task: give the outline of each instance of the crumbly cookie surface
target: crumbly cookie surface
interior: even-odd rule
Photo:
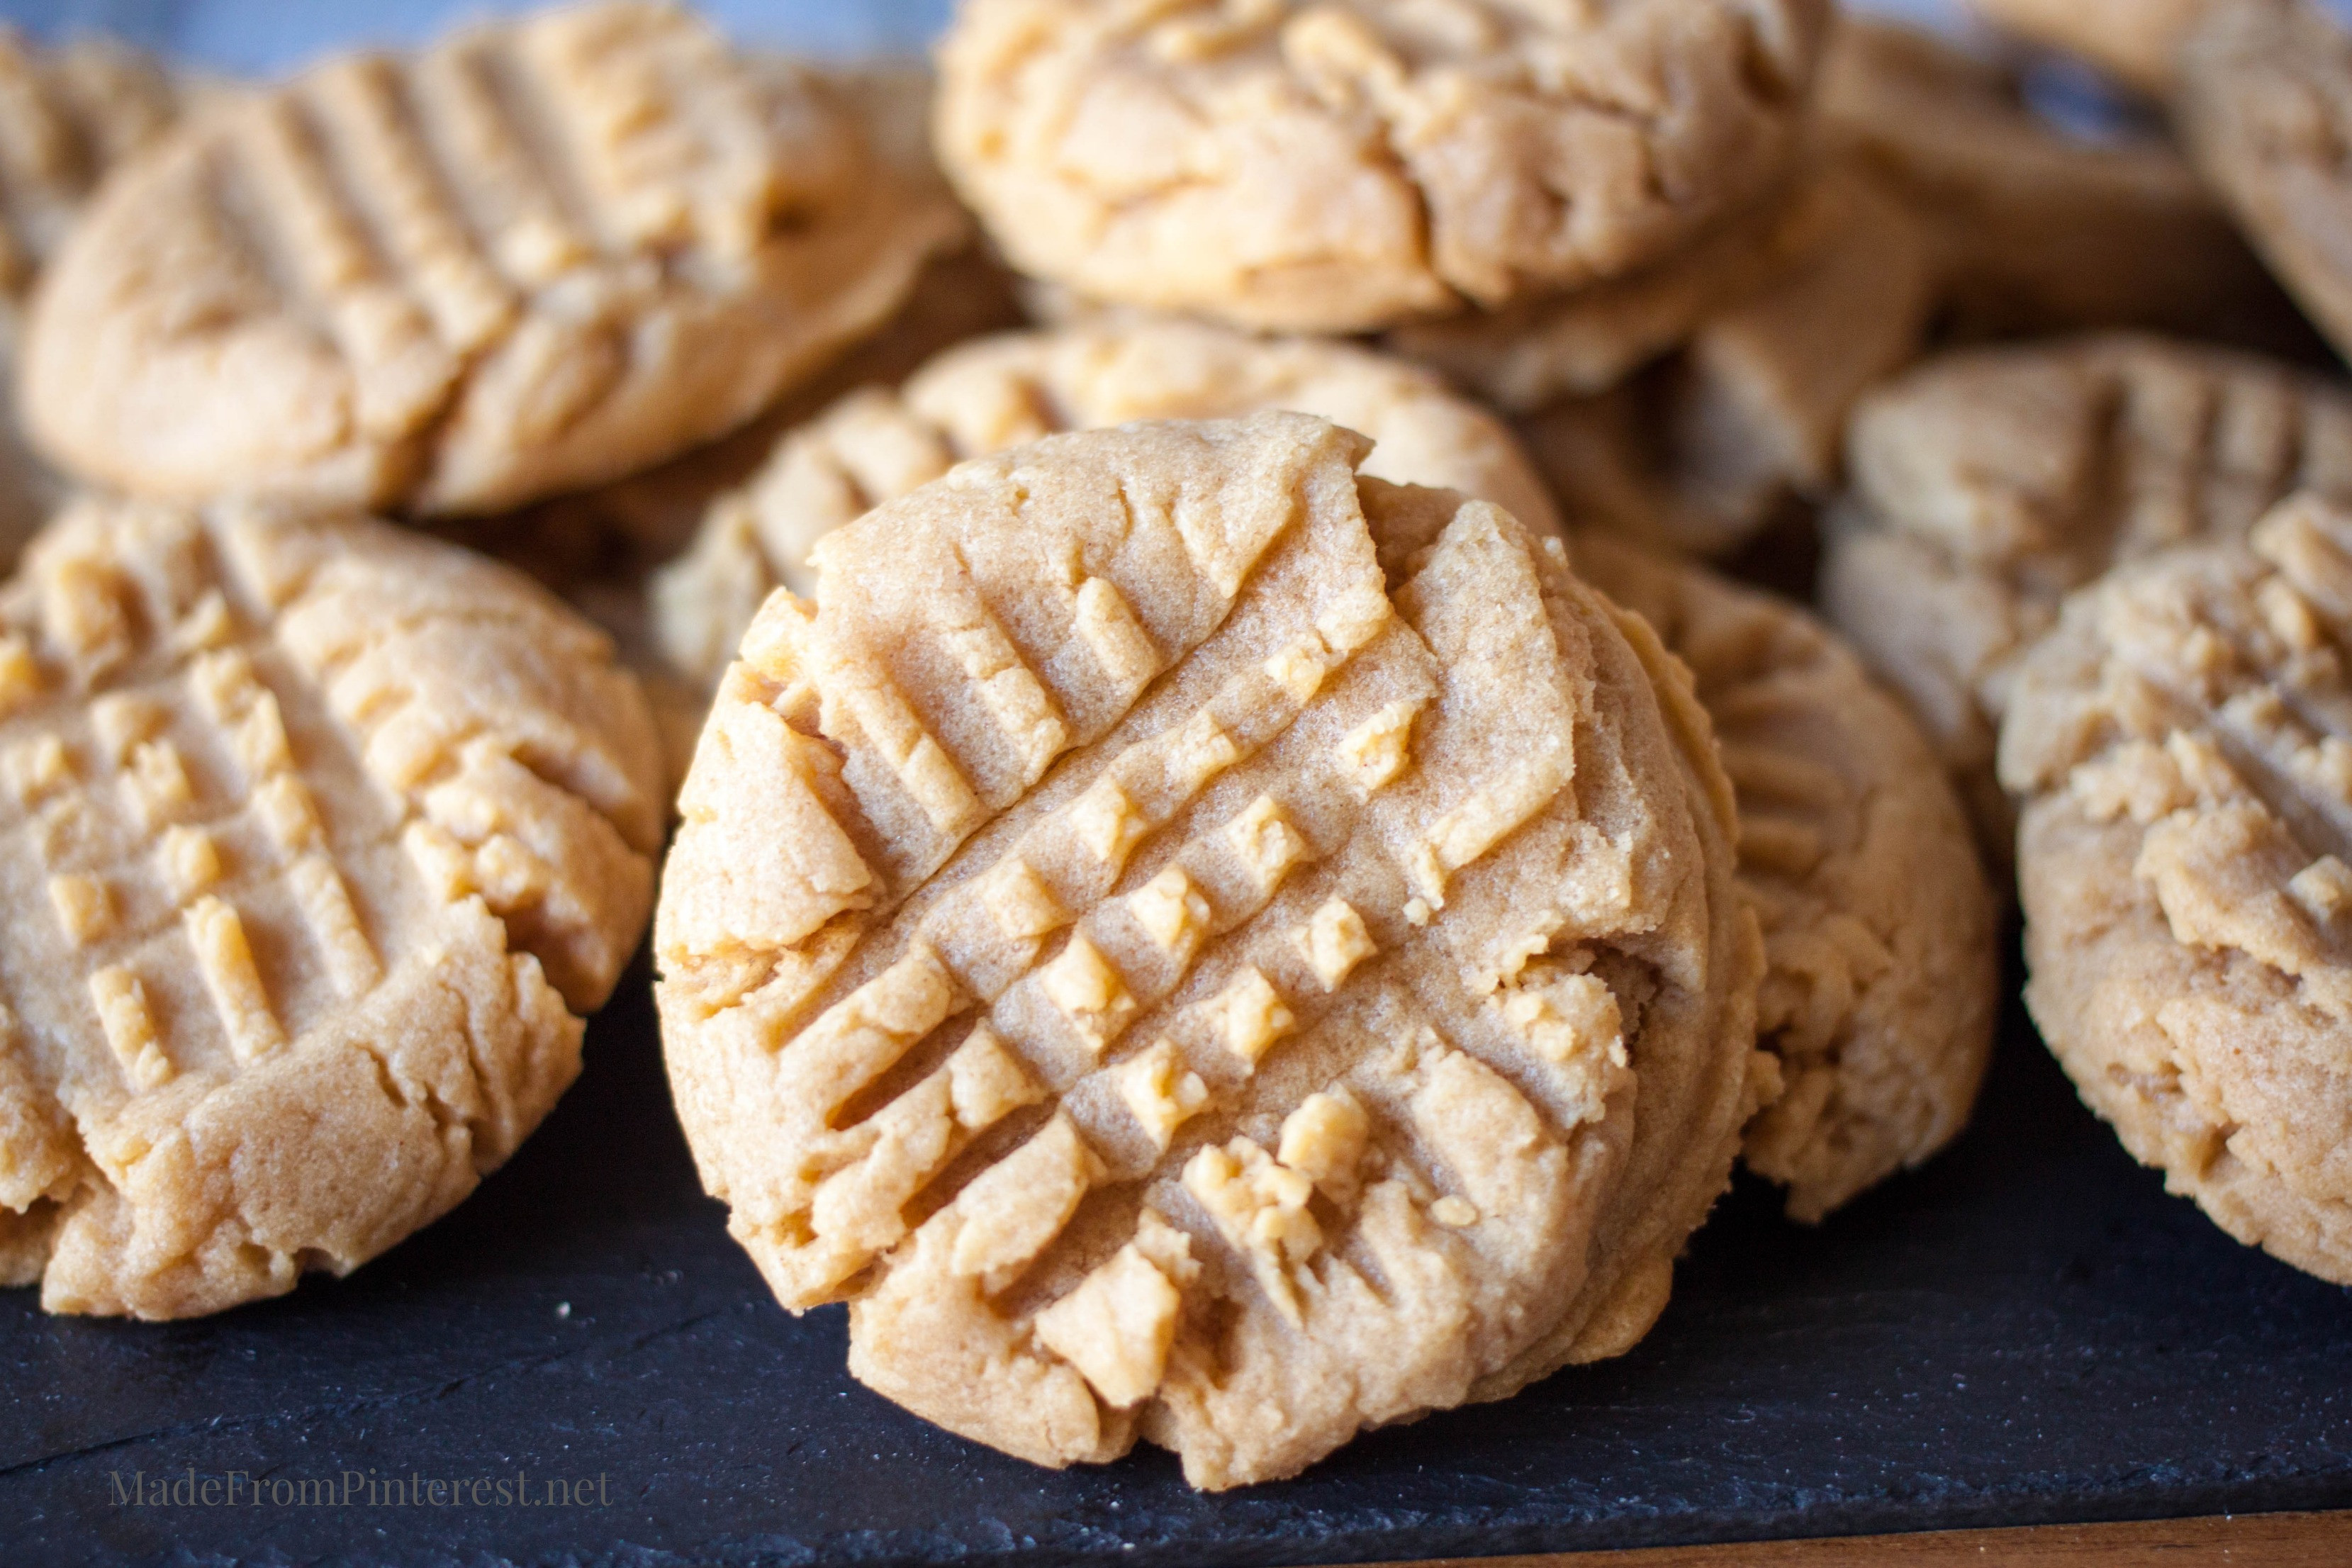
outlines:
[[[1263,340],[1199,323],[1107,319],[1042,331],[1004,334],[954,347],[891,390],[865,388],[785,436],[761,470],[742,488],[712,502],[689,552],[656,577],[652,592],[656,637],[675,673],[695,686],[714,684],[763,598],[779,583],[808,595],[814,583],[808,555],[819,538],[940,475],[955,463],[1060,432],[1148,419],[1233,417],[1277,407],[1315,414],[1370,437],[1375,444],[1363,471],[1391,480],[1445,488],[1493,501],[1540,533],[1556,530],[1549,501],[1507,426],[1428,374],[1360,347],[1311,340]]]
[[[2178,542],[2240,538],[2269,505],[2296,488],[2352,496],[2352,399],[2327,382],[2255,357],[2136,335],[2099,335],[1948,354],[1908,373],[1863,399],[1848,433],[1849,501],[1832,516],[1821,587],[1826,614],[1878,674],[1903,694],[1957,782],[1990,858],[2007,865],[2013,819],[1992,775],[1996,731],[2018,657],[2053,624],[2062,595],[2117,563]]]
[[[2032,1015],[2087,1103],[2114,1126],[2127,1149],[2237,1238],[2336,1283],[2352,1283],[2352,728],[2342,652],[2352,634],[2352,511],[2301,495],[2274,509],[2245,541],[2176,551],[2120,569],[2068,601],[2059,628],[2028,658],[2001,733],[2001,779],[2023,803],[2018,844]]]
[[[1577,571],[1617,603],[1643,616],[1691,669],[1738,796],[1740,884],[1760,919],[1768,965],[1759,1005],[1759,1045],[1778,1058],[1785,1089],[1747,1130],[1743,1153],[1749,1167],[1786,1187],[1790,1215],[1812,1223],[1898,1170],[1916,1165],[1949,1142],[1966,1122],[1990,1054],[1999,986],[1992,902],[1966,816],[1927,744],[1899,703],[1871,682],[1854,655],[1802,609],[1689,565],[1654,557],[1604,537],[1585,535],[1573,544]]]
[[[11,1282],[39,1280],[49,1310],[179,1318],[288,1290],[305,1268],[346,1272],[455,1205],[510,1153],[577,1072],[581,1014],[602,1003],[642,933],[663,810],[644,701],[600,635],[515,574],[381,525],[89,502],[45,530],[0,597],[0,1250]]]
[[[2211,8],[2187,35],[2171,98],[2175,123],[2200,171],[2224,199],[2280,279],[2342,353],[2352,344],[2352,237],[2346,233],[2346,213],[2352,208],[2352,178],[2342,166],[2342,140],[2352,124],[2352,37],[2339,21],[2315,7],[2277,0],[2234,0]]]
[[[950,174],[1018,267],[1105,301],[1202,313],[1257,329],[1341,332],[1590,283],[1660,257],[1778,178],[1793,146],[1828,9],[1813,0],[1619,0],[1548,10],[1475,1],[1436,8],[1381,1],[1197,0],[1139,9],[1073,0],[966,0],[943,43],[937,142]]]
[[[1496,508],[1357,477],[1367,443],[1308,416],[1274,413],[1239,423],[1139,426],[1051,439],[962,466],[825,540],[814,607],[780,593],[750,631],[701,742],[656,922],[666,1054],[703,1178],[787,1306],[852,1297],[852,1371],[929,1419],[1044,1464],[1110,1458],[1140,1435],[1179,1450],[1193,1484],[1213,1489],[1292,1473],[1366,1426],[1458,1403],[1627,1297],[1625,1272],[1656,1284],[1696,1215],[1668,1237],[1656,1184],[1695,1163],[1718,1192],[1747,1095],[1754,935],[1706,843],[1639,659],[1603,604]],[[1731,1102],[1717,1147],[1697,1149],[1718,1100]],[[1373,532],[1402,581],[1391,602]]]
[[[814,75],[737,54],[685,11],[631,0],[608,1],[464,31],[415,56],[342,58],[187,123],[120,175],[71,234],[30,317],[21,383],[30,431],[43,451],[79,475],[131,493],[190,500],[226,492],[434,513],[489,511],[632,472],[738,425],[891,310],[923,258],[960,223],[938,200],[906,192]]]

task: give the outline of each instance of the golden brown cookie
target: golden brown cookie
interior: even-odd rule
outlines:
[[[1434,12],[1385,0],[1192,0],[1139,8],[1078,0],[964,0],[940,50],[942,90],[935,136],[945,166],[1016,267],[1104,301],[1201,314],[1265,331],[1345,331],[1584,285],[1659,258],[1779,179],[1793,149],[1828,9],[1817,0],[1609,0],[1589,6],[1541,9],[1475,0]]]
[[[1787,1187],[1790,1215],[1811,1223],[1899,1170],[1916,1166],[1945,1146],[1965,1125],[1990,1055],[1999,985],[1992,901],[1965,816],[1933,752],[1900,704],[1869,680],[1854,655],[1802,609],[1695,566],[1659,558],[1591,533],[1572,545],[1578,573],[1620,605],[1644,616],[1692,671],[1738,797],[1740,882],[1762,924],[1768,966],[1759,999],[1759,1046],[1780,1060],[1785,1090],[1747,1130],[1743,1156],[1751,1169]]]
[[[1062,437],[965,464],[824,540],[814,606],[780,592],[748,633],[698,752],[658,915],[659,996],[673,1088],[706,1184],[787,1306],[852,1298],[852,1371],[926,1417],[1044,1464],[1112,1458],[1140,1435],[1179,1450],[1193,1484],[1215,1489],[1293,1473],[1364,1427],[1510,1388],[1577,1350],[1622,1348],[1662,1305],[1674,1254],[1723,1184],[1751,1084],[1755,931],[1729,884],[1729,799],[1695,710],[1660,704],[1639,632],[1491,504],[1357,478],[1367,441],[1301,414],[1223,424],[1147,424]],[[1391,603],[1375,534],[1402,581]]]
[[[928,252],[959,226],[937,199],[904,189],[815,75],[737,55],[686,11],[630,0],[605,0],[464,31],[415,56],[343,58],[194,121],[121,173],[70,237],[32,311],[20,384],[31,434],[43,452],[82,477],[135,493],[189,499],[226,491],[438,513],[484,513],[635,471],[738,426],[891,311]]]
[[[868,387],[787,435],[749,485],[713,502],[689,552],[655,580],[655,629],[674,673],[705,690],[714,685],[766,593],[780,584],[811,592],[810,550],[822,536],[945,472],[952,464],[1064,430],[1092,428],[1141,419],[1232,417],[1276,407],[1312,413],[1368,435],[1376,443],[1365,471],[1389,479],[1443,487],[1496,502],[1532,529],[1555,531],[1550,504],[1507,427],[1426,373],[1359,347],[1317,340],[1262,340],[1201,323],[1109,316],[1049,331],[989,337],[943,353],[894,392]]]
[[[1995,735],[2019,657],[2054,623],[2061,596],[2118,563],[2178,542],[2240,538],[2266,507],[2296,488],[2352,498],[2352,396],[2335,384],[2256,357],[2137,335],[2100,335],[1952,353],[1919,366],[1863,400],[1848,435],[1849,501],[1833,513],[1821,584],[1823,608],[1877,674],[1904,695],[1958,784],[1989,858],[2005,867],[2013,819],[1992,775]]]
[[[2352,642],[2352,511],[2307,495],[2278,506],[2243,541],[2177,550],[2122,567],[2066,602],[2060,626],[2026,658],[2001,733],[2000,776],[2023,805],[2018,848],[2032,1016],[2086,1102],[2114,1126],[2126,1148],[2237,1238],[2338,1284],[2352,1284],[2352,704],[2342,658]]]
[[[638,941],[650,900],[663,801],[645,703],[602,636],[515,574],[383,525],[87,502],[44,531],[0,595],[0,1258],[10,1283],[40,1282],[48,1310],[180,1318],[289,1290],[305,1268],[346,1273],[451,1207],[514,1151],[578,1071],[582,1015],[601,1005]]]
[[[2352,180],[2343,166],[2343,137],[2352,123],[2352,35],[2321,9],[2286,0],[2234,0],[2213,7],[2188,37],[2172,98],[2175,122],[2200,171],[2224,199],[2280,279],[2342,354],[2352,342]]]
[[[1949,330],[1967,336],[2010,335],[2102,327],[2138,327],[2193,333],[2271,351],[2308,352],[2312,335],[2187,161],[2161,136],[2123,133],[2096,142],[2062,132],[2026,106],[2015,73],[1914,28],[1854,16],[1841,18],[1824,58],[1818,91],[1821,142],[1833,153],[1874,173],[1927,226],[1937,250],[1942,314]]]

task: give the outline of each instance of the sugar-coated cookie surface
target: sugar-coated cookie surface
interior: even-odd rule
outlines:
[[[1908,702],[1958,784],[1989,857],[2006,866],[2013,817],[1993,778],[1994,739],[2018,657],[2053,624],[2062,595],[2117,563],[2178,542],[2240,538],[2269,505],[2297,488],[2352,499],[2352,396],[2330,381],[2256,357],[2138,335],[2098,335],[1950,353],[1916,368],[1864,398],[1848,432],[1851,501],[1832,516],[1821,589],[1826,615]]]
[[[1769,963],[1759,1007],[1759,1046],[1779,1058],[1785,1089],[1747,1131],[1743,1154],[1749,1167],[1787,1187],[1791,1215],[1814,1222],[1870,1186],[1933,1155],[1965,1125],[1990,1058],[2000,988],[1992,902],[1965,816],[1929,747],[1900,704],[1869,680],[1854,655],[1804,610],[1696,567],[1654,557],[1602,536],[1584,535],[1572,546],[1577,571],[1619,604],[1643,616],[1691,669],[1738,796],[1740,884],[1759,912]]]
[[[309,1268],[347,1272],[449,1208],[512,1152],[577,1072],[582,1014],[604,1001],[643,931],[662,825],[660,785],[645,702],[601,635],[515,574],[382,525],[86,502],[43,531],[0,598],[0,1264],[12,1283],[40,1281],[48,1310],[179,1318],[284,1291]]]
[[[934,195],[904,191],[843,106],[805,71],[739,55],[684,10],[632,0],[604,1],[463,31],[416,55],[341,58],[188,122],[110,183],[61,251],[31,314],[20,384],[28,427],[43,452],[82,477],[134,493],[184,500],[233,491],[337,504],[474,513],[619,477],[733,427],[891,310],[928,251],[961,224]]]
[[[1177,1449],[1194,1485],[1216,1489],[1293,1473],[1364,1427],[1511,1389],[1573,1352],[1623,1348],[1662,1306],[1673,1256],[1717,1191],[1762,1079],[1749,1047],[1759,947],[1729,881],[1729,799],[1697,720],[1667,717],[1619,616],[1498,508],[1357,476],[1369,442],[1307,415],[1065,435],[962,466],[824,539],[814,606],[780,592],[751,626],[701,741],[657,917],[658,992],[673,1089],[707,1185],[787,1306],[851,1298],[851,1370],[927,1418],[1044,1464],[1109,1458],[1141,1436]]]
[[[1362,471],[1380,478],[1454,489],[1495,502],[1540,534],[1556,530],[1549,501],[1506,426],[1422,370],[1354,345],[1315,340],[1265,340],[1200,323],[1111,316],[1052,330],[991,336],[951,348],[919,370],[896,391],[866,387],[785,435],[761,471],[738,491],[714,501],[689,552],[656,577],[652,593],[656,630],[664,654],[680,678],[706,689],[715,683],[767,592],[781,583],[806,595],[815,580],[808,554],[818,540],[870,510],[943,474],[952,464],[1059,432],[1148,419],[1233,417],[1277,407],[1315,414],[1370,437],[1375,444]]]
[[[2325,1279],[2352,1285],[2352,707],[2343,659],[2352,641],[2352,512],[2308,495],[2276,507],[2244,541],[2178,550],[2122,568],[2068,600],[2059,628],[2027,658],[2001,732],[2000,777],[2023,803],[2018,852],[2032,1016],[2087,1103],[2114,1126],[2127,1149],[2235,1237]]]
[[[1539,8],[1470,0],[1433,6],[1387,0],[1196,0],[1139,7],[1087,0],[963,0],[942,46],[937,141],[945,166],[1017,267],[1106,301],[1200,313],[1268,331],[1347,331],[1591,283],[1660,257],[1777,179],[1793,149],[1828,10],[1819,0],[1604,0],[1586,6]]]

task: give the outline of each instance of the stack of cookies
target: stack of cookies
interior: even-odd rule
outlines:
[[[1,58],[50,120],[0,120],[0,165],[53,170],[56,201],[9,204],[18,424],[64,502],[0,597],[0,870],[21,892],[0,935],[0,1265],[56,1310],[186,1316],[352,1268],[456,1204],[546,1115],[649,920],[673,1099],[705,1184],[785,1308],[848,1302],[852,1372],[931,1421],[1045,1465],[1165,1445],[1202,1489],[1290,1476],[1368,1427],[1484,1398],[1635,1344],[1665,1308],[1676,1258],[1742,1162],[1810,1224],[1945,1146],[1969,1121],[1991,1047],[2007,879],[2022,888],[2033,1011],[2093,1106],[2239,1237],[2349,1279],[2352,965],[2352,711],[2337,690],[2352,609],[2352,395],[2294,359],[2352,314],[2329,224],[2352,202],[2302,131],[2352,100],[2352,45],[2273,0],[2128,10],[2000,6],[2171,97],[2182,134],[2079,142],[2037,117],[2001,63],[1811,0],[1617,0],[1575,8],[1269,0],[961,0],[935,64],[831,70],[742,52],[673,5],[596,0],[265,83],[191,86],[148,64],[16,50]]]

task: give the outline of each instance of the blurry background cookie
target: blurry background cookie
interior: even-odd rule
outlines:
[[[2120,563],[2180,542],[2240,538],[2271,503],[2297,488],[2352,499],[2352,390],[2256,356],[2142,336],[2105,334],[1955,353],[1920,365],[1866,397],[1854,415],[1847,448],[1852,493],[1832,515],[1822,581],[1823,608],[1876,672],[1904,695],[1958,785],[1991,862],[2007,867],[2012,818],[1992,776],[1995,734],[2018,657],[2054,623],[2061,596]]]
[[[2181,154],[2157,130],[2117,126],[2096,137],[2060,130],[2028,106],[2018,72],[1918,29],[1851,15],[1841,17],[1824,58],[1818,92],[1821,141],[1830,149],[1879,175],[1928,230],[1936,244],[1942,329],[1961,337],[2099,327],[2147,327],[2310,358],[2315,337]]]
[[[1356,477],[1369,443],[1302,415],[1227,424],[1145,425],[1048,440],[966,466],[825,538],[815,606],[777,595],[744,639],[690,775],[657,931],[666,1053],[702,1174],[787,1306],[852,1295],[852,1371],[929,1418],[1045,1464],[1114,1458],[1140,1434],[1179,1450],[1193,1485],[1217,1488],[1291,1473],[1368,1426],[1514,1387],[1583,1346],[1622,1349],[1662,1306],[1674,1254],[1724,1182],[1752,1079],[1753,925],[1730,888],[1728,792],[1704,745],[1678,745],[1630,631],[1528,533],[1491,505]]]
[[[732,428],[892,311],[929,252],[958,233],[961,220],[932,195],[906,188],[819,79],[774,61],[739,55],[683,10],[608,0],[460,33],[415,56],[340,58],[180,129],[114,179],[66,245],[29,321],[20,389],[39,448],[81,477],[136,492],[179,498],[221,490],[437,512],[484,512],[626,475]]]
[[[2032,1013],[2085,1101],[2113,1125],[2127,1149],[2237,1238],[2338,1284],[2352,1284],[2352,731],[2342,649],[2352,643],[2352,511],[2301,495],[2273,510],[2246,540],[2173,551],[2123,568],[2067,601],[2059,628],[2027,658],[2001,733],[2000,776],[2023,805],[2018,848]]]
[[[1743,1157],[1750,1168],[1786,1187],[1790,1215],[1814,1222],[1872,1185],[1935,1154],[1964,1127],[1990,1056],[1999,986],[1992,904],[1965,815],[1917,727],[1832,633],[1794,605],[1736,584],[1701,567],[1654,557],[1605,536],[1583,534],[1572,544],[1576,570],[1619,604],[1643,616],[1691,669],[1738,798],[1740,884],[1759,916],[1769,964],[1759,1003],[1759,1045],[1779,1060],[1785,1087],[1746,1131]]]
[[[1778,180],[1793,149],[1828,9],[1817,0],[1624,0],[1544,12],[1478,0],[1436,11],[1379,4],[1202,0],[1138,10],[1072,0],[964,0],[941,44],[937,142],[950,174],[1018,268],[1105,301],[1201,313],[1269,331],[1349,331],[1588,284],[1655,260]]]
[[[1274,407],[1313,413],[1373,438],[1365,472],[1393,480],[1448,488],[1498,503],[1539,533],[1556,530],[1550,507],[1507,426],[1423,371],[1360,347],[1312,339],[1262,340],[1206,324],[1111,316],[1051,331],[995,336],[960,346],[930,362],[897,390],[866,389],[787,435],[747,486],[713,502],[689,552],[656,577],[653,592],[659,645],[678,677],[707,689],[715,682],[765,595],[779,583],[812,592],[809,550],[824,534],[944,473],[954,463],[1063,431],[1143,419],[1232,417]]]
[[[2175,79],[2178,54],[2189,31],[2217,0],[1969,0],[1971,5],[2002,27],[2038,43],[2084,58],[2141,91],[2159,96]]]
[[[2315,6],[2287,0],[2230,0],[2211,5],[2182,46],[2171,100],[2178,131],[2201,173],[2225,201],[2286,287],[2341,353],[2352,352],[2352,177],[2344,167],[2344,139],[2352,127],[2352,33]]]
[[[183,85],[158,62],[123,44],[95,37],[79,37],[54,48],[40,48],[9,27],[0,26],[0,563],[7,563],[63,496],[63,489],[26,446],[15,412],[14,389],[22,309],[45,263],[59,246],[100,179],[110,168],[156,141],[202,88]]]
[[[47,1310],[172,1319],[286,1291],[305,1268],[345,1273],[457,1204],[531,1131],[577,1072],[583,1014],[602,1005],[643,931],[664,817],[649,717],[604,637],[515,574],[381,524],[85,502],[40,534],[0,598],[0,753],[7,915],[0,923],[0,1264],[9,1283],[39,1282]]]

